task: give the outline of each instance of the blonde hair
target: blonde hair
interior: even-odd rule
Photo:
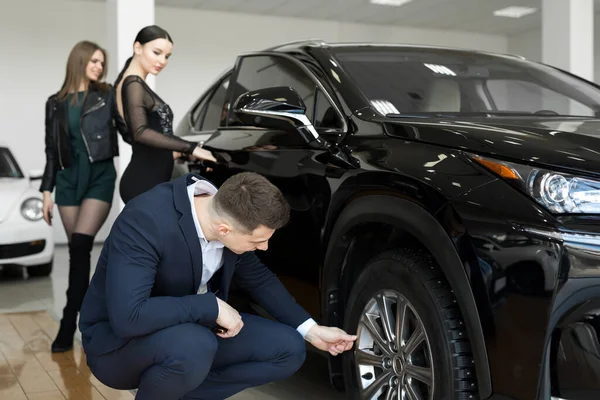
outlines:
[[[106,51],[94,42],[85,40],[79,42],[72,48],[67,61],[65,78],[61,88],[57,96],[58,100],[65,100],[69,93],[78,93],[81,82],[87,80],[86,71],[87,66],[93,55],[98,49],[104,54],[104,67],[102,72],[98,79],[98,82],[93,83],[101,90],[104,91],[108,90],[108,85],[101,82],[106,76],[108,63]],[[84,99],[87,94],[87,88],[84,94]],[[76,97],[72,99],[75,101]]]

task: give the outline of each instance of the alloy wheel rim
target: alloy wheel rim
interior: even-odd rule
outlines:
[[[360,398],[366,400],[432,400],[435,384],[433,365],[430,342],[420,317],[410,302],[398,292],[390,290],[378,292],[366,305],[359,320],[356,344],[354,353]]]

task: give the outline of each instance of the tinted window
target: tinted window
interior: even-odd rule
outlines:
[[[227,89],[229,85],[229,77],[223,81],[212,95],[206,106],[206,110],[201,128],[203,130],[210,130],[217,129],[221,123],[221,121],[225,120],[226,113],[225,102],[227,93]]]
[[[307,115],[312,121],[315,101],[315,95],[316,85],[302,69],[291,61],[281,57],[267,56],[250,56],[242,59],[236,84],[233,90],[233,99],[234,103],[239,96],[248,91],[277,86],[289,86],[293,88],[303,100],[307,108]],[[229,125],[237,125],[238,121],[234,114],[230,113]]]
[[[210,93],[205,96],[192,112],[191,120],[194,130],[199,131],[202,123],[204,114],[206,110],[206,105],[210,97]],[[191,134],[194,132],[187,131],[185,133]]]
[[[316,128],[329,129],[342,129],[343,125],[340,119],[339,115],[323,93],[320,89],[317,89],[317,95],[315,101],[315,115],[313,123]]]
[[[577,101],[573,100],[566,96],[549,89],[541,87],[530,82],[518,80],[492,79],[487,81],[487,87],[497,109],[503,111],[511,111],[516,110],[529,112],[533,113],[539,110],[569,110],[569,113],[575,115],[594,116],[594,110]]]
[[[23,175],[10,151],[6,148],[0,148],[0,178],[22,178]]]
[[[225,102],[229,81],[229,77],[226,77],[217,88],[213,90],[205,96],[192,112],[192,124],[195,131],[210,130],[216,129],[225,116]],[[192,132],[182,132],[184,134],[182,135],[194,133]]]
[[[439,49],[383,48],[361,49],[349,47],[341,47],[333,51],[339,62],[355,81],[377,110],[384,114],[390,113],[467,112],[504,112],[531,113],[543,110],[549,110],[562,115],[593,115],[600,102],[600,90],[586,83],[553,68],[526,61],[515,57],[491,55],[484,53]]]

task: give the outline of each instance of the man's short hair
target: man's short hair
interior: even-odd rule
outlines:
[[[214,207],[217,214],[229,217],[233,219],[232,223],[236,224],[246,233],[251,233],[261,225],[271,229],[278,229],[284,226],[289,221],[290,207],[280,190],[267,179],[259,174],[251,172],[243,172],[232,176],[225,181],[214,196]]]

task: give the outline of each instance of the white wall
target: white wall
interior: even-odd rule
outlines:
[[[516,35],[508,37],[508,52],[523,56],[533,61],[540,62],[542,59],[541,32],[541,28]]]
[[[0,140],[8,143],[12,151],[26,174],[33,169],[43,169],[45,164],[44,143],[44,107],[47,98],[58,90],[64,78],[67,57],[73,45],[83,38],[101,43],[105,42],[105,30],[103,23],[105,18],[104,3],[89,2],[42,0],[28,0],[10,1],[0,0],[0,48],[0,119],[4,122],[0,132]],[[56,208],[53,221],[57,242],[65,242],[66,237]],[[97,17],[97,22],[92,22],[90,15]],[[102,231],[101,236],[106,236],[106,226]]]
[[[156,12],[156,23],[170,32],[174,41],[174,54],[168,66],[156,80],[156,90],[173,108],[176,125],[190,105],[215,77],[234,62],[236,54],[265,48],[282,42],[308,38],[318,38],[330,41],[368,41],[446,45],[492,51],[507,52],[508,40],[501,36],[404,28],[258,16],[157,7]],[[66,60],[71,47],[78,41],[84,39],[96,41],[103,47],[107,44],[105,3],[67,0],[23,0],[7,2],[0,0],[0,36],[4,39],[0,44],[0,117],[3,122],[0,138],[8,143],[25,171],[44,168],[44,104],[48,96],[57,91],[63,80]],[[117,211],[116,202],[109,219],[97,237],[100,241],[104,238]],[[58,217],[54,219],[57,242],[65,242],[65,236]],[[113,81],[118,71],[110,70],[108,80]]]

